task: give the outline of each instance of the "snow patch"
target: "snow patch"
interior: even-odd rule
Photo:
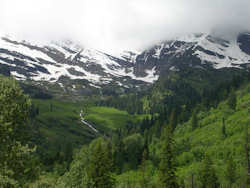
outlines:
[[[12,71],[11,74],[11,76],[13,76],[18,80],[26,80],[26,77],[24,75],[20,74],[17,72],[16,71]]]

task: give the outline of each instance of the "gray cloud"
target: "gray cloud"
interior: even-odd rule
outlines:
[[[119,51],[125,49],[138,49],[143,48],[153,43],[179,35],[195,32],[213,32],[222,35],[228,35],[243,30],[250,30],[250,0],[125,0],[46,0],[1,0],[0,23],[0,30],[12,34],[18,35],[19,37],[37,40],[58,40],[62,38],[70,38],[74,40],[79,41],[84,45],[108,51]]]

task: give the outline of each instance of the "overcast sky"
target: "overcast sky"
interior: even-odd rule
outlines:
[[[215,30],[224,35],[241,30],[250,29],[250,0],[1,0],[0,5],[0,30],[24,38],[39,40],[58,40],[62,38],[68,38],[78,41],[83,45],[108,51],[119,51],[125,49],[140,49],[159,41],[170,38],[174,36],[195,32],[210,32]]]

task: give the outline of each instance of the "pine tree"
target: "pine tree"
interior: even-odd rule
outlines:
[[[23,130],[27,130],[27,125],[26,125],[30,111],[31,102],[28,96],[24,95],[22,91],[18,85],[15,80],[12,80],[5,78],[0,77],[0,140],[1,146],[7,146],[12,143],[16,141],[23,141],[24,138],[26,138],[25,131]]]
[[[124,161],[124,144],[123,144],[121,136],[119,136],[115,142],[114,145],[115,143],[113,155],[114,161],[114,165],[116,169],[116,172],[119,174],[123,173],[122,172]]]
[[[169,122],[169,123],[172,129],[172,131],[173,129],[174,131],[177,126],[178,122],[176,112],[175,108],[174,111],[173,109],[170,115]]]
[[[33,161],[31,154],[36,149],[31,149],[27,146],[24,146],[20,143],[27,143],[29,136],[28,132],[29,128],[27,125],[27,122],[30,112],[31,103],[29,97],[24,94],[19,86],[15,80],[5,78],[0,76],[0,144],[0,176],[9,177],[6,179],[11,179],[18,182],[21,186],[28,178],[33,179],[38,174],[38,170],[33,168]],[[0,182],[0,187],[6,187],[1,184],[4,182]]]
[[[185,183],[184,179],[181,179],[180,186],[180,188],[185,188]]]
[[[148,182],[147,171],[147,156],[148,154],[146,150],[144,149],[142,156],[142,161],[140,166],[141,176],[142,174],[142,179],[140,183],[142,188],[147,188],[148,186],[149,180]]]
[[[137,168],[141,161],[143,150],[143,137],[139,134],[132,134],[124,139],[124,151],[126,154],[126,159],[128,163],[127,163],[131,169],[137,169]]]
[[[232,91],[228,99],[228,102],[227,103],[230,108],[235,111],[236,110],[237,100],[236,95],[234,91]]]
[[[249,131],[248,127],[249,125],[247,122],[245,130],[245,152],[246,158],[247,174],[247,180],[246,184],[249,185],[250,185],[250,158],[249,151],[250,153],[249,144],[249,133],[248,129]],[[250,109],[247,110],[250,112]]]
[[[109,148],[107,142],[103,143],[103,140],[99,140],[97,144],[94,147],[90,162],[89,171],[89,177],[92,179],[94,187],[97,188],[112,188],[114,185],[114,179],[112,178],[112,174],[113,164],[112,159],[110,155]]]
[[[54,104],[50,103],[50,112],[53,112],[53,105]]]
[[[200,180],[202,184],[202,188],[215,188],[219,187],[218,180],[215,171],[213,167],[213,164],[211,159],[206,153],[205,158],[203,161],[202,168],[200,172]]]
[[[162,134],[163,144],[161,150],[161,160],[159,165],[160,175],[160,183],[162,187],[169,188],[175,188],[179,187],[177,183],[176,168],[175,156],[174,151],[174,142],[173,138],[172,131],[171,127],[169,125],[165,128],[164,132],[163,136]]]
[[[232,156],[230,156],[227,162],[226,173],[226,179],[227,179],[229,183],[229,187],[231,188],[235,182],[236,180],[236,165],[234,161],[233,160]]]
[[[194,129],[198,128],[198,124],[197,111],[195,110],[192,115],[191,120],[191,121],[192,130],[196,130]]]
[[[222,121],[222,134],[225,139],[227,136],[225,122],[225,118],[223,118]]]
[[[194,173],[192,173],[191,176],[191,188],[194,188],[195,184],[194,177]]]
[[[73,148],[71,143],[69,142],[68,141],[65,145],[65,153],[64,151],[65,154],[64,161],[67,161],[65,162],[70,163],[71,162],[73,158],[72,159],[73,153]]]
[[[148,134],[149,134],[147,130],[144,132],[144,140],[143,153],[145,152],[146,153],[142,155],[146,155],[144,156],[146,161],[147,160],[149,159],[149,138]]]

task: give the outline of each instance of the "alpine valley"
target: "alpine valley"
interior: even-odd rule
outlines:
[[[250,116],[250,32],[246,31],[226,36],[214,33],[195,33],[177,37],[154,44],[140,51],[124,51],[118,54],[112,54],[85,46],[73,40],[66,40],[45,42],[25,40],[4,34],[0,34],[0,183],[0,187],[61,188],[113,188],[156,188],[200,187],[204,188],[235,187],[247,188],[250,184],[249,134]]]

